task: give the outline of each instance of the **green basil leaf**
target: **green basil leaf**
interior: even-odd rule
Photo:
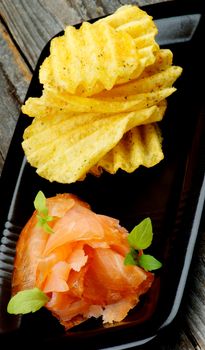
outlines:
[[[48,215],[48,208],[46,206],[46,199],[42,191],[39,191],[36,196],[34,201],[34,205],[35,209],[39,212],[38,213],[43,215],[44,216]]]
[[[128,241],[131,247],[132,247],[138,250],[144,249],[148,248],[151,244],[153,236],[151,219],[150,218],[146,218],[142,221],[136,226],[134,228],[129,234],[128,237]]]
[[[11,314],[26,314],[32,312],[34,312],[38,310],[47,303],[49,299],[46,294],[41,291],[41,290],[37,288],[33,288],[33,289],[24,290],[19,292],[11,298],[7,306],[7,312]]]
[[[47,216],[46,219],[47,222],[51,221],[55,218],[52,216]]]
[[[53,220],[53,217],[48,215],[48,209],[46,206],[46,198],[43,193],[42,191],[39,191],[35,198],[34,202],[34,206],[37,211],[37,225],[41,227],[43,227],[44,230],[49,233],[53,233],[53,232],[52,228],[47,223]]]
[[[148,271],[152,271],[161,268],[162,265],[161,262],[160,262],[152,256],[147,254],[141,254],[143,255],[139,256],[138,261],[140,267],[144,268],[144,270]]]
[[[132,253],[130,252],[128,253],[127,253],[124,259],[124,265],[136,265],[136,260],[134,258]]]

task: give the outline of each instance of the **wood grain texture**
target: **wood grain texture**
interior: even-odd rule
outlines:
[[[60,25],[58,23],[49,13],[42,5],[39,1],[34,0],[28,1],[25,0],[21,1],[5,1],[3,0],[0,4],[1,13],[4,20],[7,24],[13,38],[28,62],[34,68],[41,51],[48,40],[61,29]]]
[[[114,11],[120,6],[125,3],[129,4],[138,3],[138,5],[161,2],[158,0],[151,1],[147,0],[136,1],[100,0],[96,1],[92,0],[42,0],[1,0],[0,7],[1,15],[19,48],[33,69],[35,66],[40,53],[47,41],[66,26],[65,25],[78,23],[82,21],[112,13]]]
[[[185,317],[193,343],[195,343],[198,348],[204,350],[205,348],[205,234],[202,230],[199,235],[192,264],[191,268],[189,281],[188,286],[188,294],[186,302]]]
[[[7,78],[13,86],[17,100],[21,103],[24,99],[26,91],[27,91],[28,85],[31,79],[32,75],[21,55],[13,42],[10,37],[5,27],[0,23],[0,41],[1,53],[0,62],[1,68],[4,73],[7,77]]]
[[[0,174],[2,169],[4,161],[6,157],[8,149],[14,130],[18,116],[20,111],[20,107],[24,99],[31,77],[31,73],[25,63],[11,39],[4,26],[0,22],[0,46],[1,50],[0,59],[0,92],[1,90],[0,99]]]
[[[0,0],[0,11],[2,20],[0,24],[0,89],[1,93],[0,98],[0,172],[1,172],[18,116],[20,111],[20,107],[24,99],[31,77],[31,69],[34,69],[41,51],[49,39],[69,24],[74,24],[86,20],[111,13],[117,9],[121,5],[126,3],[143,5],[158,2],[149,0],[131,1],[103,0]],[[176,339],[173,338],[171,343],[168,339],[158,345],[156,349],[161,350],[205,350],[205,234],[201,233],[198,245],[195,250],[195,255],[187,288],[187,295],[186,302],[184,306],[181,324],[177,330],[178,334]]]

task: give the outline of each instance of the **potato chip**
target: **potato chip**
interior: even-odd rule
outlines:
[[[84,96],[90,96],[99,92],[105,89],[109,90],[116,84],[126,83],[130,79],[136,78],[141,74],[145,67],[154,63],[156,54],[160,47],[155,40],[157,32],[157,28],[151,16],[136,6],[126,5],[112,15],[99,20],[92,24],[84,22],[78,30],[72,26],[67,26],[63,36],[52,39],[50,47],[50,56],[46,58],[41,67],[39,76],[41,84],[56,86],[61,90],[63,89],[72,94],[76,94]]]
[[[134,171],[140,166],[150,167],[154,166],[160,162],[164,157],[161,144],[162,140],[159,128],[156,124],[149,124],[136,127],[127,132],[115,147],[110,151],[89,171],[96,176],[101,175],[103,169],[111,174],[115,174],[119,169],[121,169],[129,173]]]
[[[159,112],[158,108],[154,106],[143,110],[122,115],[115,115],[97,119],[97,120],[78,126],[74,128],[57,126],[49,130],[50,134],[45,135],[43,132],[38,134],[38,138],[31,137],[32,141],[31,143],[28,132],[25,139],[22,144],[25,153],[28,161],[31,165],[37,167],[37,173],[51,181],[56,181],[64,183],[70,183],[78,180],[82,177],[109,151],[116,145],[127,131],[138,125],[143,121],[150,118],[155,113]],[[36,123],[42,120],[36,119]]]
[[[152,17],[146,12],[141,9],[137,6],[129,5],[125,5],[117,9],[114,13],[99,20],[98,19],[98,23],[102,22],[106,22],[107,23],[114,28],[121,31],[126,29],[133,37],[135,37],[139,35],[144,34],[151,31],[151,28],[154,28],[157,34],[157,28],[154,23]],[[136,28],[136,24],[138,29],[138,30],[134,29],[134,31],[129,29],[130,27],[132,28]]]
[[[183,68],[173,65],[173,53],[167,49],[160,49],[155,40],[157,29],[151,17],[136,6],[124,5],[112,15],[104,18],[92,24],[84,22],[79,29],[69,26],[65,29],[64,35],[51,39],[50,54],[44,61],[40,69],[40,82],[44,84],[41,98],[30,97],[22,107],[22,112],[34,118],[33,123],[24,132],[22,145],[28,161],[31,165],[37,168],[37,173],[51,182],[70,183],[84,179],[88,173],[98,176],[104,171],[114,174],[120,169],[127,172],[132,172],[142,165],[146,167],[151,167],[163,160],[162,140],[157,122],[161,121],[165,113],[167,105],[167,98],[177,89],[172,85],[181,74]]]
[[[153,64],[146,67],[142,73],[139,77],[139,79],[144,78],[142,77],[150,76],[161,71],[165,70],[170,66],[172,65],[173,61],[173,53],[168,49],[160,49],[160,50],[156,52],[155,61]]]
[[[84,114],[71,114],[68,119],[67,115],[56,115],[54,119],[49,116],[34,119],[31,125],[26,128],[24,132],[24,140],[29,139],[29,148],[33,148],[38,147],[45,144],[45,140],[49,140],[51,142],[56,139],[56,137],[60,138],[61,135],[68,132],[70,133],[73,130],[79,127],[84,127],[94,122],[94,121],[102,119],[106,117],[106,115],[101,113],[98,114],[94,113],[88,113]],[[139,114],[138,125],[145,124],[161,121],[163,117],[166,110],[167,104],[165,100],[162,100],[158,105],[155,113],[152,113],[148,119],[146,114],[142,113],[142,115]],[[124,117],[127,114],[123,113],[120,117]]]
[[[172,87],[146,93],[141,93],[134,95],[119,96],[115,97],[93,98],[89,98],[73,95],[68,95],[65,93],[58,94],[54,89],[50,90],[46,90],[41,98],[29,98],[22,108],[22,112],[32,117],[47,117],[45,116],[56,117],[54,115],[67,114],[68,118],[71,113],[97,113],[110,114],[116,114],[126,112],[135,111],[156,105],[161,101],[173,93],[176,89]]]
[[[29,98],[26,103],[22,108],[23,112],[28,115],[34,117],[44,116],[48,115],[52,116],[60,113],[70,115],[70,113],[99,113],[103,110],[104,113],[121,113],[125,111],[131,111],[146,107],[158,102],[167,97],[176,90],[171,88],[176,79],[180,76],[183,68],[176,66],[171,66],[172,60],[172,54],[170,50],[160,50],[157,55],[155,64],[148,67],[138,79],[132,80],[128,83],[115,86],[109,91],[103,92],[92,97],[87,97],[72,95],[66,92],[59,92],[57,88],[51,86],[44,90],[42,98]]]
[[[98,96],[105,97],[107,96],[112,97],[128,96],[145,93],[149,93],[153,91],[156,91],[172,87],[177,78],[181,75],[182,68],[178,66],[170,66],[165,70],[163,70],[152,75],[146,76],[140,79],[132,80],[131,82],[114,87],[110,92],[103,92]]]
[[[24,132],[24,139],[29,139],[30,148],[31,147],[39,146],[42,141],[44,145],[44,140],[47,139],[52,140],[52,135],[55,139],[58,132],[58,138],[60,135],[60,133],[66,132],[76,128],[80,126],[84,126],[98,119],[104,118],[104,115],[101,114],[89,113],[79,115],[74,114],[69,115],[69,119],[66,115],[56,115],[55,118],[50,118],[49,115],[45,117],[35,118],[30,126],[27,127]]]
[[[138,53],[140,57],[141,65],[145,68],[150,65],[154,63],[156,58],[156,49],[157,49],[155,45],[152,45],[139,50],[138,49]],[[116,85],[125,83],[130,80],[138,78],[140,74],[139,75],[139,70],[140,69],[136,70],[130,75],[129,80],[121,78],[118,78],[116,82]]]
[[[79,30],[69,25],[65,30],[64,36],[54,38],[51,42],[50,51],[50,55],[42,65],[40,69],[39,77],[42,84],[56,86],[67,91],[72,94],[78,94],[88,96],[96,93],[105,89],[110,90],[118,80],[128,81],[134,71],[136,75],[140,75],[144,67],[140,55],[138,54],[135,42],[131,36],[125,32],[118,32],[105,23],[100,23],[94,27],[91,23],[84,22]]]
[[[155,37],[158,32],[158,30],[151,16],[150,16],[144,11],[139,8],[140,7],[129,5],[125,5],[120,7],[115,13],[100,20],[97,22],[104,22],[108,23],[119,32],[126,32],[132,36],[135,40],[135,44],[141,59],[144,67],[154,63],[155,59],[156,52],[159,50],[159,46],[155,40]],[[138,76],[137,72],[132,74],[131,79],[137,78]],[[121,79],[116,83],[122,83],[126,82]]]
[[[77,138],[83,137],[88,132],[85,127],[89,127],[92,132],[92,125],[94,129],[99,125],[109,122],[108,120],[106,121],[107,116],[100,114],[101,115],[91,114],[86,114],[82,115],[74,115],[70,118],[60,116],[56,119],[52,119],[56,121],[51,123],[50,118],[36,118],[30,126],[25,129],[24,136],[24,140],[28,141],[23,143],[28,145],[30,149],[40,148],[46,146],[47,141],[44,140],[49,140],[50,144],[59,140],[63,137],[72,136],[73,138],[73,132],[76,132]],[[149,110],[142,110],[142,113],[135,114],[129,114],[129,118],[130,118],[134,115],[135,119],[135,124],[140,125],[143,123],[149,123],[155,121],[161,120],[161,119],[166,107],[163,102],[163,104],[155,109]],[[118,120],[128,117],[127,113],[122,114],[117,116]],[[79,137],[77,134],[79,130]]]

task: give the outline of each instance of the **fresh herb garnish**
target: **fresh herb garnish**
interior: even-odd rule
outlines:
[[[141,267],[145,270],[148,271],[152,271],[158,269],[162,266],[161,262],[160,262],[152,256],[147,254],[143,254],[143,249],[147,248],[151,245],[153,237],[153,233],[151,220],[150,218],[146,218],[136,226],[134,228],[130,233],[128,236],[128,241],[130,246],[130,250],[125,257],[124,262],[125,265],[136,265]]]
[[[34,288],[32,289],[24,290],[19,292],[11,298],[7,306],[7,312],[11,314],[25,314],[39,310],[42,307],[49,301],[49,299],[46,294],[42,292],[39,288]]]
[[[46,199],[42,191],[39,191],[36,196],[34,202],[34,206],[37,211],[37,218],[38,220],[37,225],[43,227],[44,230],[49,233],[53,233],[53,232],[52,228],[47,223],[53,220],[53,217],[48,215],[48,209],[46,205]]]
[[[126,254],[124,261],[124,264],[127,265],[136,265],[136,260],[138,257],[138,253],[134,248],[130,247],[130,252]]]
[[[143,255],[139,256],[138,262],[140,267],[144,268],[147,271],[152,271],[158,269],[162,266],[161,261],[160,263],[157,259],[150,255],[146,254],[141,254]]]
[[[130,233],[128,237],[128,241],[131,247],[132,247],[135,249],[139,250],[148,248],[151,244],[153,236],[151,219],[149,218],[147,218],[142,221],[136,226],[134,228]]]

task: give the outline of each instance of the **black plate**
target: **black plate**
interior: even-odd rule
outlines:
[[[85,181],[69,185],[63,185],[49,182],[36,175],[35,170],[26,163],[21,145],[23,131],[31,119],[23,115],[20,115],[1,177],[1,210],[0,283],[1,314],[0,321],[1,339],[20,341],[33,338],[32,342],[63,345],[79,348],[85,343],[91,349],[122,349],[136,347],[153,339],[166,327],[172,323],[178,313],[185,287],[201,218],[205,194],[204,174],[205,166],[205,144],[204,89],[202,76],[204,72],[204,54],[202,48],[204,33],[204,15],[202,11],[202,3],[193,0],[193,4],[184,4],[180,9],[180,3],[173,2],[143,7],[154,18],[159,28],[158,40],[162,47],[170,48],[174,55],[174,64],[183,67],[182,75],[175,84],[178,90],[168,99],[168,109],[161,126],[164,139],[163,144],[165,159],[155,167],[148,169],[142,167],[132,174],[119,173],[115,175],[103,174],[99,179],[89,175]],[[155,235],[150,253],[163,262],[163,268],[157,272],[155,281],[149,292],[142,298],[140,303],[129,315],[123,323],[114,327],[104,328],[100,321],[90,320],[66,333],[45,308],[34,314],[18,317],[6,314],[6,306],[10,296],[10,286],[15,246],[20,230],[33,211],[33,199],[40,188],[47,197],[57,193],[70,192],[76,194],[89,203],[94,211],[112,216],[120,219],[121,224],[130,229],[141,220],[148,216],[152,219]],[[41,95],[41,88],[38,81],[38,71],[40,65],[48,53],[49,42],[41,55],[26,97]]]

